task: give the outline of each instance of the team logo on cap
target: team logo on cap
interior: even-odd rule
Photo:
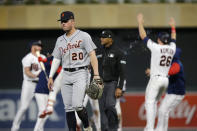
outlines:
[[[64,13],[62,13],[62,17],[64,17]]]

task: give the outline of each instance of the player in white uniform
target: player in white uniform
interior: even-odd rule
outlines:
[[[176,50],[176,46],[175,42],[176,36],[175,29],[175,22],[173,18],[171,18],[169,23],[172,29],[171,36],[171,43],[170,40],[169,35],[166,33],[160,33],[157,40],[158,44],[154,42],[150,39],[147,36],[143,25],[144,21],[142,13],[137,16],[139,32],[141,38],[147,45],[147,46],[151,52],[151,56],[150,75],[150,79],[146,89],[145,98],[145,105],[147,122],[144,131],[154,131],[154,127],[156,114],[157,105],[157,101],[159,97],[159,93],[162,89],[166,89],[168,86],[169,81],[168,78],[168,73],[170,68],[171,62]]]
[[[91,99],[88,95],[85,95],[84,102],[83,101],[83,106],[86,107],[89,100],[90,104],[93,114],[91,118],[90,118],[92,122],[94,122],[96,129],[96,131],[101,131],[100,118],[99,105],[98,100],[95,100]],[[75,113],[77,122],[77,127],[79,131],[80,129],[81,121],[78,116],[77,113]]]
[[[38,57],[39,62],[43,62],[45,67],[45,70],[46,74],[42,71],[39,76],[39,80],[35,90],[35,96],[39,111],[38,114],[37,121],[34,128],[34,131],[43,131],[44,129],[44,125],[48,117],[44,117],[42,116],[47,104],[48,99],[49,95],[49,91],[47,83],[49,83],[48,82],[45,75],[47,74],[48,77],[50,71],[52,59],[54,58],[52,56],[48,54],[47,57],[47,59],[43,59],[40,57]],[[61,67],[59,67],[59,68],[53,79],[55,80],[54,83],[53,91],[50,91],[56,93],[55,95],[55,97],[58,92],[58,89],[60,89],[61,83],[60,85],[62,76],[61,69]],[[46,114],[44,115],[46,116]]]
[[[87,111],[83,105],[83,102],[85,94],[85,90],[88,80],[88,67],[91,62],[92,68],[93,66],[94,79],[99,79],[98,63],[95,52],[96,47],[88,33],[82,31],[75,28],[74,14],[70,11],[66,11],[61,13],[60,19],[62,28],[65,32],[65,34],[59,37],[56,42],[56,45],[53,52],[54,59],[53,60],[51,69],[49,77],[48,87],[51,87],[53,84],[53,80],[52,78],[56,71],[61,61],[62,62],[63,74],[61,91],[63,100],[65,106],[66,116],[68,127],[70,131],[76,131],[76,122],[75,111],[77,111],[78,116],[82,121],[85,131],[93,130],[92,129],[89,124]]]
[[[12,131],[18,131],[20,126],[20,124],[25,113],[31,101],[34,96],[34,93],[36,85],[38,81],[38,76],[41,71],[41,67],[36,56],[36,51],[41,51],[42,47],[41,41],[34,41],[30,43],[30,46],[31,52],[26,55],[22,60],[23,72],[23,82],[22,86],[21,97],[20,106],[18,111],[13,122],[13,124],[11,130]],[[41,55],[41,57],[46,58],[44,55]]]
[[[117,113],[119,122],[118,129],[117,131],[122,131],[122,115],[121,104],[120,103],[125,101],[125,100],[124,96],[120,96],[122,97],[116,99],[116,106],[115,106]],[[123,91],[123,95],[126,90],[126,79],[122,90]]]

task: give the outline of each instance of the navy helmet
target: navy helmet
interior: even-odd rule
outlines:
[[[166,32],[161,32],[158,34],[158,38],[165,44],[168,44],[170,41],[170,35]]]

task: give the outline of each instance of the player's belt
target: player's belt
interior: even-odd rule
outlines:
[[[167,75],[168,76],[163,75],[154,75],[157,76],[166,77],[170,77]]]
[[[38,83],[38,80],[27,80],[33,82],[34,83]]]
[[[83,69],[88,69],[88,66],[82,66],[84,67],[71,68],[64,68],[64,71],[72,72],[77,71]]]

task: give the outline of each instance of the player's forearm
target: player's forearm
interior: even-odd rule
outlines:
[[[52,78],[56,72],[60,64],[61,60],[60,60],[56,58],[54,58],[52,62],[51,68],[50,72],[49,77]]]
[[[175,26],[172,26],[171,29],[171,39],[177,40],[176,39],[176,31]]]
[[[139,23],[138,26],[140,37],[143,41],[146,36],[147,36],[143,25],[142,23]]]
[[[118,88],[122,89],[124,85],[124,81],[126,80],[126,73],[125,68],[126,70],[126,65],[122,64],[121,67],[119,78],[119,83]]]
[[[25,73],[28,77],[32,78],[36,78],[38,76],[34,74],[30,71],[30,67],[25,67]]]
[[[176,25],[175,21],[173,17],[171,17],[169,23],[169,24],[171,28],[171,39],[177,40],[176,39],[176,32],[175,25]]]
[[[98,68],[98,61],[96,56],[95,51],[91,51],[93,52],[90,52],[89,56],[90,54],[90,60],[94,73],[94,75],[99,75]]]

